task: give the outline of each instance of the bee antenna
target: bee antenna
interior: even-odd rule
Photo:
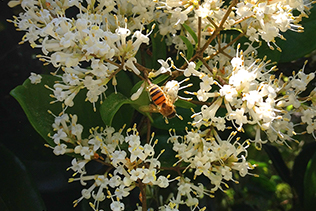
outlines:
[[[150,78],[146,77],[146,80],[149,85],[154,84],[148,79]]]

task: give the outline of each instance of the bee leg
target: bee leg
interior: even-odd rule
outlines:
[[[164,119],[167,125],[168,124],[169,124],[168,118],[166,117],[164,117]]]
[[[183,120],[183,117],[181,115],[175,114],[180,120]]]

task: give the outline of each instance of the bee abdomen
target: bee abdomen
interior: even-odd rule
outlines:
[[[160,87],[156,86],[158,85],[153,85],[149,90],[150,95],[153,101],[156,105],[160,105],[166,101],[166,98],[163,92]]]

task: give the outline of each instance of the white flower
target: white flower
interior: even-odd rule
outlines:
[[[133,162],[138,158],[139,158],[139,159],[144,161],[146,158],[147,157],[145,153],[144,154],[144,150],[143,146],[139,145],[140,146],[137,146],[133,147],[131,146],[127,149],[129,150],[131,154],[130,161]]]
[[[239,17],[239,18],[248,17],[246,16],[251,16],[253,13],[252,8],[254,5],[250,3],[249,2],[245,4],[244,2],[241,2],[237,4],[236,7],[237,8],[236,13]]]
[[[54,139],[55,144],[60,144],[60,140],[67,140],[66,137],[67,139],[67,134],[65,133],[63,129],[59,129],[53,136],[52,139]]]
[[[142,93],[144,89],[145,85],[145,82],[143,83],[142,84],[138,90],[133,94],[132,93],[131,100],[133,101],[137,100]]]
[[[34,73],[32,72],[31,71],[31,76],[29,78],[32,84],[37,84],[41,82],[42,76]]]
[[[146,184],[153,183],[156,181],[156,169],[144,169],[144,176],[142,182]]]
[[[229,85],[225,85],[220,89],[219,94],[220,92],[221,96],[225,97],[226,100],[231,103],[234,104],[235,101],[238,94],[237,90],[233,87]]]
[[[127,153],[124,151],[119,151],[117,150],[113,152],[111,158],[112,162],[111,160],[113,166],[116,167],[117,167],[119,163],[125,164],[126,162],[126,157]]]
[[[129,68],[137,75],[141,74],[140,73],[140,72],[134,64],[134,62],[137,62],[137,59],[134,57],[132,57],[128,59],[125,63],[123,67],[124,71],[125,70],[128,68]]]
[[[150,72],[148,76],[150,78],[156,77],[157,76],[161,74],[167,73],[171,74],[171,67],[173,67],[168,64],[168,60],[169,62],[170,60],[173,65],[173,62],[170,57],[164,61],[163,59],[159,59],[157,60],[161,65],[161,67],[155,72]]]
[[[92,158],[90,157],[94,155],[94,154],[93,150],[88,147],[82,147],[80,151],[80,154],[85,157],[83,158],[89,160]]]
[[[54,148],[53,152],[54,152],[55,155],[62,155],[66,152],[67,146],[68,145],[62,144],[57,144]]]
[[[251,41],[255,41],[259,42],[259,36],[258,32],[255,28],[251,27],[249,28],[248,29],[246,35],[249,36],[249,40]]]
[[[169,182],[167,178],[164,176],[160,175],[156,181],[156,183],[159,187],[164,188],[168,187],[169,186]]]
[[[109,75],[109,71],[107,67],[107,66],[104,65],[102,61],[101,63],[99,59],[92,59],[91,66],[92,70],[91,73],[101,78],[108,77]]]
[[[117,175],[115,175],[112,177],[111,178],[109,183],[110,187],[114,188],[120,186],[122,184],[123,184],[121,177]]]
[[[129,194],[130,189],[125,187],[124,185],[120,185],[117,189],[116,187],[115,193],[115,197],[116,196],[120,199],[124,198],[122,197],[127,197]]]
[[[242,108],[240,109],[236,109],[236,110],[231,112],[229,115],[229,120],[235,120],[236,122],[239,126],[240,127],[236,130],[240,130],[243,124],[246,124],[248,122],[247,117],[248,116],[244,115],[244,109]]]
[[[71,163],[72,165],[72,166],[68,168],[71,169],[75,172],[78,173],[83,173],[84,171],[83,169],[85,165],[87,162],[84,160],[78,161],[76,160],[78,159],[74,158]]]
[[[97,186],[101,186],[103,188],[107,188],[107,185],[108,187],[110,181],[109,180],[108,178],[103,175],[99,175],[96,179],[95,181],[96,181]]]
[[[102,144],[102,140],[98,137],[96,137],[91,139],[87,142],[92,145],[93,145],[93,151],[97,151],[101,146]]]
[[[202,75],[200,72],[195,69],[196,68],[196,64],[194,62],[190,62],[189,61],[188,66],[184,71],[184,76],[186,77],[190,77],[191,75],[198,76],[198,77]]]
[[[125,205],[122,203],[118,201],[113,201],[110,205],[111,210],[114,211],[120,211],[125,209]]]
[[[170,80],[172,81],[168,81],[166,85],[164,86],[163,91],[168,94],[169,99],[173,102],[177,100],[178,96],[178,92],[180,87],[180,83],[179,82],[175,80]]]

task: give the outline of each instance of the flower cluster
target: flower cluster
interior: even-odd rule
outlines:
[[[166,35],[172,34],[171,39],[177,49],[186,50],[186,46],[177,34],[182,24],[186,23],[197,33],[197,18],[202,18],[202,28],[210,26],[209,22],[213,25],[202,37],[202,43],[207,43],[206,37],[220,26],[224,29],[239,28],[248,36],[250,41],[259,41],[259,34],[270,46],[270,42],[275,43],[274,37],[282,37],[278,31],[284,32],[289,29],[300,30],[299,26],[295,24],[306,14],[310,4],[303,1],[265,1],[261,2],[251,1],[233,2],[229,8],[223,7],[223,1],[205,1],[199,5],[194,1],[172,1],[160,2],[148,1],[106,1],[86,1],[89,6],[85,7],[83,1],[47,1],[43,4],[39,1],[30,1],[25,0],[20,3],[25,11],[12,21],[20,31],[27,31],[21,43],[29,42],[33,48],[41,48],[44,55],[37,55],[46,64],[51,63],[54,67],[62,69],[64,73],[58,76],[61,80],[52,87],[54,102],[62,102],[67,106],[73,106],[73,100],[81,89],[87,89],[86,100],[90,101],[96,110],[95,103],[100,100],[107,90],[110,79],[115,87],[118,83],[115,76],[121,69],[133,71],[137,76],[141,72],[134,64],[138,60],[134,57],[142,43],[149,44],[149,33],[143,34],[142,30],[144,25],[148,25],[152,21],[159,23],[159,34]],[[212,64],[219,64],[219,69],[225,65],[224,57],[216,57],[216,46],[205,51],[210,55],[215,56]],[[66,11],[76,7],[79,11],[75,18],[67,17]],[[291,14],[293,9],[299,10],[302,15],[295,17]],[[9,6],[15,6],[20,1],[11,1]],[[194,40],[188,35],[188,39],[194,44]],[[158,72],[165,73],[158,70],[153,76],[157,76]],[[220,22],[226,18],[225,23]],[[162,60],[157,61],[163,65]],[[227,18],[224,14],[230,14]],[[156,8],[157,4],[162,6]],[[165,9],[162,13],[160,9]]]
[[[201,73],[200,78],[201,78],[200,89],[195,93],[186,92],[189,94],[195,94],[200,101],[206,101],[210,98],[215,98],[211,105],[206,104],[201,107],[201,111],[196,113],[192,116],[194,119],[192,125],[198,128],[202,126],[213,126],[220,130],[224,130],[225,126],[226,120],[232,121],[235,127],[239,131],[243,131],[243,125],[247,124],[256,125],[257,135],[254,141],[257,148],[261,149],[261,144],[266,142],[261,140],[260,135],[260,129],[266,132],[271,142],[275,141],[279,141],[286,144],[285,140],[291,140],[294,133],[294,124],[290,122],[291,116],[294,111],[286,111],[287,106],[293,105],[295,109],[300,109],[303,102],[300,98],[299,94],[304,91],[311,80],[315,77],[315,73],[306,74],[302,71],[292,77],[289,78],[288,82],[284,82],[281,78],[277,79],[273,74],[274,66],[269,69],[267,67],[269,62],[262,61],[258,59],[254,61],[242,52],[237,51],[236,55],[231,61],[231,65],[225,67],[231,76],[222,85],[211,77]],[[223,102],[227,112],[225,117],[219,117],[216,114]],[[212,90],[212,85],[220,86],[217,92]],[[285,135],[284,131],[287,131]]]
[[[173,150],[177,152],[178,162],[183,162],[188,163],[187,168],[194,169],[194,176],[195,178],[201,174],[207,177],[214,186],[210,191],[213,192],[218,189],[222,189],[221,185],[224,184],[227,188],[227,184],[223,180],[229,181],[231,180],[237,182],[233,178],[232,170],[237,170],[242,177],[248,174],[248,169],[254,169],[253,165],[246,161],[247,154],[247,150],[249,143],[247,142],[240,144],[237,139],[234,143],[231,143],[235,133],[230,135],[230,137],[226,140],[222,140],[215,131],[214,138],[211,136],[209,129],[204,131],[187,131],[187,135],[183,137],[175,134],[169,134],[172,136],[167,140],[173,143]]]
[[[58,76],[61,80],[51,89],[54,93],[52,97],[68,106],[73,106],[73,100],[79,91],[84,88],[88,90],[86,95],[88,100],[94,104],[106,93],[108,83],[112,78],[112,84],[115,86],[117,82],[115,77],[116,71],[121,69],[134,71],[135,75],[141,73],[134,65],[137,60],[135,56],[141,44],[149,42],[148,34],[143,34],[141,20],[143,24],[150,21],[152,13],[155,3],[148,1],[142,5],[136,1],[130,3],[126,4],[120,1],[105,1],[95,2],[93,6],[91,2],[87,2],[89,6],[85,7],[78,1],[47,1],[44,5],[39,1],[22,1],[21,5],[25,11],[19,17],[15,17],[12,21],[19,30],[27,32],[20,43],[29,42],[32,47],[41,49],[44,55],[37,55],[46,64],[50,63],[56,68],[62,68],[64,73]],[[131,10],[130,14],[141,14],[133,19],[133,21],[140,24],[133,24],[133,27],[126,28],[132,23],[121,15],[125,13],[124,9]],[[66,11],[74,7],[78,8],[79,12],[75,19],[66,16]],[[118,11],[114,8],[118,7],[122,10]],[[89,65],[82,65],[83,61]],[[131,9],[131,3],[135,6]]]
[[[178,185],[178,192],[175,198],[171,198],[170,203],[177,207],[181,204],[185,204],[190,207],[197,207],[199,203],[199,198],[203,195],[207,195],[213,197],[212,193],[219,189],[223,190],[222,185],[228,186],[224,181],[233,181],[237,183],[233,178],[232,170],[237,170],[242,177],[250,173],[247,171],[255,167],[246,161],[248,142],[241,144],[237,140],[232,144],[233,133],[227,140],[223,140],[215,133],[215,139],[211,138],[209,131],[189,131],[185,137],[170,133],[170,138],[167,140],[173,144],[173,149],[177,154],[176,156],[179,160],[173,165],[175,166],[182,162],[189,164],[184,168],[184,172],[188,169],[195,169],[194,175],[194,179],[201,175],[206,176],[214,186],[211,190],[204,189],[203,184],[196,185],[187,178],[178,177],[170,180],[170,176],[158,175],[160,171],[161,165],[159,158],[164,150],[155,156],[155,152],[154,148],[159,140],[154,140],[154,133],[150,138],[149,143],[141,144],[141,140],[135,124],[133,128],[126,129],[126,137],[122,133],[123,129],[117,132],[111,127],[103,128],[92,128],[90,131],[91,135],[87,138],[82,138],[83,126],[77,123],[78,117],[74,115],[63,114],[62,116],[56,116],[53,126],[55,133],[51,136],[56,146],[51,147],[56,155],[61,155],[67,153],[74,153],[80,156],[73,159],[69,169],[73,170],[78,177],[70,178],[68,182],[80,181],[83,186],[91,185],[82,190],[82,196],[74,202],[76,206],[83,199],[94,199],[93,207],[98,211],[100,203],[107,197],[112,199],[111,210],[124,210],[124,205],[120,200],[128,196],[135,187],[140,187],[144,185],[156,186],[160,188],[167,188],[172,181],[179,180]],[[92,159],[110,167],[104,174],[88,175],[85,167]]]
[[[303,28],[298,23],[302,18],[307,16],[311,7],[312,1],[305,1],[301,0],[295,1],[278,0],[258,1],[250,0],[238,1],[236,0],[231,3],[230,7],[224,7],[224,1],[210,0],[203,1],[199,5],[197,1],[168,1],[160,2],[162,8],[166,11],[167,17],[163,16],[158,19],[160,32],[161,34],[166,35],[169,33],[174,34],[179,30],[181,30],[181,25],[185,23],[189,25],[193,30],[198,30],[197,26],[198,18],[202,18],[202,28],[206,28],[203,35],[208,36],[214,32],[219,27],[223,27],[223,29],[238,28],[249,37],[249,40],[259,42],[260,38],[267,42],[271,49],[275,48],[271,44],[272,42],[280,51],[281,49],[275,44],[275,37],[284,38],[280,33],[289,30],[301,32]],[[181,39],[174,35],[172,42],[176,44],[180,49],[185,50],[186,48]],[[301,13],[296,16],[293,15],[293,10],[297,10]],[[189,38],[194,45],[194,40]]]
[[[163,151],[159,154],[155,156],[155,152],[154,148],[158,141],[154,139],[153,133],[149,142],[150,143],[142,144],[139,134],[136,129],[136,125],[132,128],[127,129],[125,138],[122,134],[123,129],[115,133],[114,127],[108,127],[104,129],[100,128],[94,128],[90,130],[91,135],[87,138],[82,138],[83,126],[77,123],[77,115],[72,115],[64,114],[61,116],[56,116],[53,126],[55,133],[51,136],[56,146],[52,147],[55,155],[61,155],[65,153],[74,153],[79,155],[79,158],[74,158],[70,167],[75,173],[74,175],[80,174],[78,178],[70,178],[69,182],[79,180],[82,185],[87,185],[89,180],[94,182],[91,186],[82,190],[82,195],[79,199],[75,201],[75,205],[83,199],[88,199],[92,196],[95,201],[93,207],[98,208],[98,204],[106,198],[105,191],[108,195],[107,197],[112,198],[111,210],[120,210],[124,209],[124,204],[119,201],[128,196],[131,190],[138,186],[151,185],[163,188],[168,187],[170,182],[174,180],[169,178],[169,176],[160,175],[158,176],[161,165],[159,158]],[[96,160],[115,169],[111,174],[110,169],[103,174],[99,175],[87,175],[85,167],[91,160]],[[121,149],[127,146],[127,150]],[[114,189],[112,195],[110,189]]]

